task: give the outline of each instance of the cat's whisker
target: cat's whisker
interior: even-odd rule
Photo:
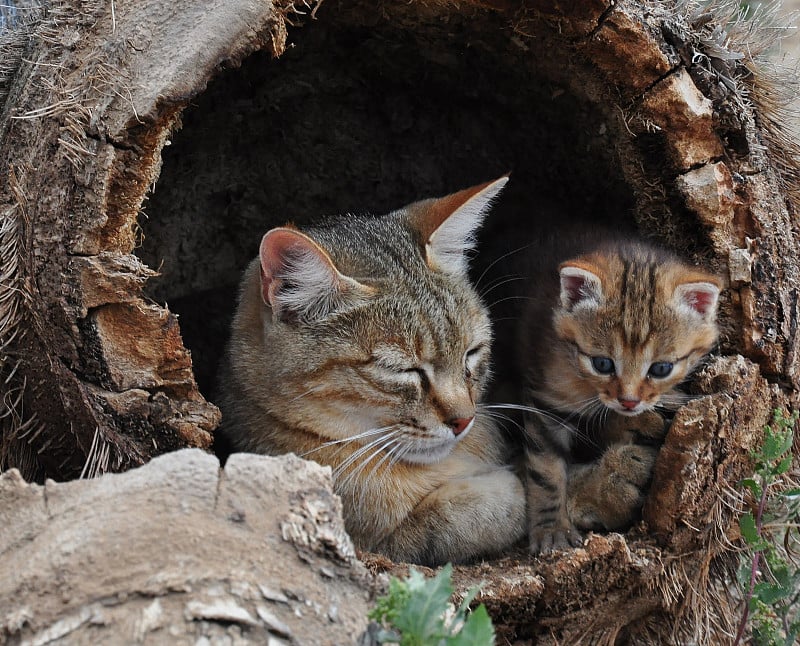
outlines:
[[[347,459],[337,466],[333,473],[334,479],[338,478],[349,466],[360,459],[364,455],[370,452],[377,446],[383,442],[388,443],[399,433],[399,429],[388,432],[388,435],[383,435],[362,446],[351,454]],[[376,450],[380,452],[380,447]]]
[[[392,424],[386,426],[367,430],[361,433],[337,440],[325,442],[321,447],[324,447],[358,440],[375,435],[376,434],[388,431],[398,427],[398,424]]]
[[[506,277],[502,277],[487,284],[484,288],[480,290],[479,294],[482,300],[483,300],[493,291],[507,284],[524,280],[526,279],[521,276],[508,276]]]
[[[334,470],[334,477],[337,477],[352,464],[358,461],[366,454],[377,448],[377,452],[381,450],[382,446],[390,444],[400,433],[400,427],[396,427],[395,429],[376,438],[365,444],[357,449]]]
[[[576,429],[571,425],[567,423],[560,417],[551,413],[545,409],[517,404],[502,403],[504,404],[484,404],[485,407],[491,409],[506,409],[515,410],[532,413],[539,415],[552,421],[561,426],[569,431],[574,432]]]
[[[366,437],[370,437],[377,434],[385,432],[393,428],[397,427],[397,424],[393,424],[388,426],[372,429],[363,432],[346,438],[328,441],[299,455],[299,457],[303,457],[320,450],[336,445],[357,441]]]
[[[499,421],[504,428],[507,428],[501,423],[507,422],[516,427],[519,431],[524,432],[524,427],[517,421],[511,417],[495,411],[483,410],[482,405],[478,405],[476,409],[476,416],[485,416],[494,421]]]
[[[474,282],[475,286],[479,287],[483,279],[492,268],[500,262],[513,255],[529,248],[531,245],[530,243],[510,251],[500,256],[491,262]]]
[[[366,481],[371,481],[373,477],[382,464],[388,460],[390,460],[393,453],[399,446],[399,438],[395,438],[389,445],[383,448],[383,454],[381,458],[377,460],[366,476]],[[360,504],[364,504],[364,497],[367,491],[365,487],[360,494]],[[364,465],[369,464],[367,460]]]
[[[489,309],[494,309],[498,305],[504,302],[512,300],[518,300],[529,301],[534,300],[531,296],[517,295],[513,295],[511,296],[503,297],[493,302],[488,305]]]
[[[383,457],[378,463],[382,462],[387,456],[386,449],[399,441],[400,438],[393,436],[372,451],[367,458],[361,461],[351,472],[347,474],[346,478],[341,482],[340,486],[345,490],[353,479],[360,475],[369,463],[377,456],[383,453]],[[374,473],[374,469],[370,474],[370,476]]]
[[[509,416],[497,413],[479,412],[477,415],[481,417],[485,417],[489,419],[500,423],[503,428],[506,429],[505,423],[508,423],[514,426],[518,431],[524,431],[524,427],[511,417]]]
[[[287,401],[287,403],[293,403],[311,394],[319,391],[324,389],[324,385],[320,384],[311,388],[297,396]]]

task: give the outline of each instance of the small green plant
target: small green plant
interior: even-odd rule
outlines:
[[[378,599],[376,606],[369,614],[369,618],[382,626],[377,635],[377,643],[394,643],[403,646],[491,646],[494,642],[494,630],[489,616],[484,606],[480,605],[470,613],[468,607],[479,591],[478,587],[471,588],[457,610],[449,603],[454,589],[451,582],[452,566],[447,563],[435,577],[427,579],[419,572],[412,568],[408,578],[401,580],[393,577],[390,581],[388,594]]]
[[[745,606],[734,643],[738,646],[744,639],[748,623],[751,629],[752,643],[761,646],[790,646],[795,644],[800,632],[800,571],[794,558],[800,545],[800,488],[780,490],[776,488],[792,465],[792,450],[797,411],[786,418],[782,410],[775,409],[771,424],[764,427],[764,440],[762,446],[752,454],[756,467],[754,477],[742,480],[741,485],[750,491],[755,503],[754,510],[749,511],[740,518],[739,524],[747,549],[739,571],[739,582],[744,591]]]

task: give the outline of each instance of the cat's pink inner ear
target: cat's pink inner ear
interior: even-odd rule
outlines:
[[[700,282],[698,283],[690,283],[679,285],[676,291],[677,296],[682,304],[704,317],[714,316],[719,295],[719,289],[716,285],[706,282]]]
[[[284,227],[269,230],[262,239],[259,251],[261,270],[261,291],[264,302],[277,310],[276,297],[284,280],[294,277],[304,282],[326,283],[326,286],[332,286],[338,273],[328,255],[312,240],[298,231]]]
[[[572,264],[564,264],[560,267],[561,301],[563,307],[571,309],[580,303],[589,302],[599,302],[602,292],[600,278],[591,271]]]

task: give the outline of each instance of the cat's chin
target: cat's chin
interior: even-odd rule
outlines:
[[[612,405],[606,404],[606,407],[618,414],[627,417],[635,417],[651,409],[649,406],[638,406],[632,410],[625,408],[620,405]]]
[[[408,451],[403,454],[401,460],[411,464],[415,464],[424,465],[437,463],[449,456],[452,452],[458,440],[455,436],[453,440],[444,442],[431,446],[422,446]]]

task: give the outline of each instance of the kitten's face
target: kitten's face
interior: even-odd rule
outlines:
[[[686,378],[697,363],[715,344],[718,332],[715,322],[716,303],[719,290],[717,279],[671,260],[655,259],[642,252],[628,257],[598,254],[562,264],[561,270],[561,306],[556,312],[554,321],[558,337],[571,346],[571,364],[560,371],[562,395],[570,394],[573,410],[594,397],[615,412],[625,415],[637,415],[660,404],[668,405],[673,388]]]

